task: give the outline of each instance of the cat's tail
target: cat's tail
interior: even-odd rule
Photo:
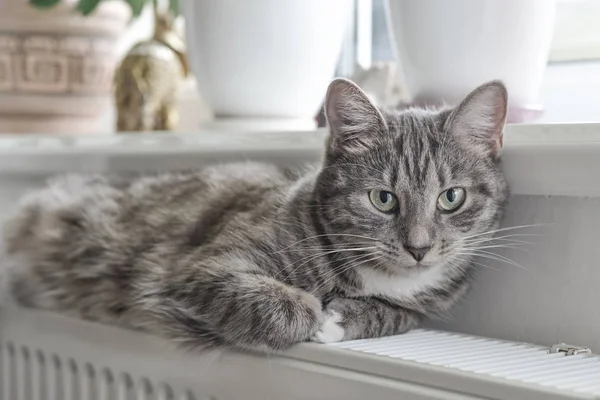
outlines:
[[[70,244],[78,240],[75,230],[69,224],[69,217],[78,211],[67,202],[68,198],[67,193],[63,190],[45,188],[29,193],[22,197],[14,210],[3,223],[0,230],[0,303],[14,301],[22,305],[29,306],[47,304],[45,294],[49,294],[51,289],[47,282],[42,278],[47,275],[39,273],[48,271],[50,275],[59,273],[58,262],[58,252],[54,249],[68,249]]]

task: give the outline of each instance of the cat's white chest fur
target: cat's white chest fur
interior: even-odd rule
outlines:
[[[357,271],[363,282],[363,286],[361,291],[361,295],[368,296],[379,296],[391,299],[404,300],[411,300],[419,293],[430,288],[436,287],[446,279],[444,271],[447,266],[440,264],[422,271],[409,273],[407,272],[392,274],[371,268],[361,268]]]

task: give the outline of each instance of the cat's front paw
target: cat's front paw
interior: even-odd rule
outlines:
[[[345,333],[345,329],[341,326],[342,318],[341,314],[333,310],[329,310],[325,315],[320,327],[316,333],[311,337],[311,341],[315,342],[324,343],[330,343],[339,342],[343,340]]]

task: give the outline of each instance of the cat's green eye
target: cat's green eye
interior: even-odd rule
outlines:
[[[369,193],[369,197],[373,205],[380,211],[388,213],[393,211],[397,208],[398,202],[397,197],[392,193],[387,191],[379,190],[371,190]]]
[[[464,203],[466,196],[466,191],[462,188],[450,188],[441,193],[439,197],[437,202],[440,209],[447,212],[451,212],[456,210]]]

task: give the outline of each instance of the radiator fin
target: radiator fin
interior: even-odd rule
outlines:
[[[25,346],[19,346],[11,342],[0,344],[0,400],[197,400],[190,390],[175,391],[169,384],[162,382],[154,382],[145,377],[133,378],[129,373],[117,373],[105,367],[100,369],[89,362],[81,364],[72,358],[64,359],[55,354],[47,354],[40,350],[32,350]],[[200,400],[208,400],[205,396]]]
[[[355,351],[450,368],[548,387],[592,395],[600,397],[600,356],[587,354],[566,356],[562,353],[549,353],[547,348],[523,343],[508,342],[447,332],[426,330],[415,330],[402,335],[376,339],[359,340],[329,344],[336,347]]]

